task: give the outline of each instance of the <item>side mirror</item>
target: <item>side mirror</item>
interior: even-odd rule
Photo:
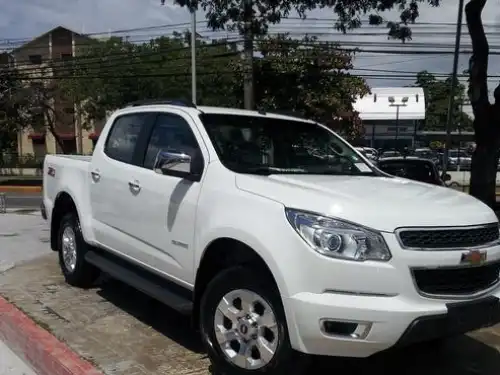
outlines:
[[[193,162],[191,156],[181,152],[160,151],[157,155],[154,165],[153,169],[156,173],[164,175],[168,175],[172,176],[179,177],[191,180],[199,181],[200,173],[193,173]]]
[[[450,175],[447,173],[445,173],[442,178],[444,182],[446,182],[451,180],[451,175]]]

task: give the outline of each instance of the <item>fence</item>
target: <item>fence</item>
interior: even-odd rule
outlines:
[[[2,214],[6,213],[7,209],[7,206],[6,197],[5,193],[0,193],[0,214]]]
[[[24,155],[20,155],[13,153],[0,153],[0,169],[27,168],[43,168],[43,163],[44,157],[41,157],[30,154]]]

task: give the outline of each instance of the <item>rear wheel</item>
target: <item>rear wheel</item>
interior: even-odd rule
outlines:
[[[61,223],[58,235],[58,243],[59,263],[63,274],[67,283],[74,286],[86,288],[92,286],[95,281],[98,277],[100,272],[97,268],[85,261],[85,253],[88,249],[88,246],[84,240],[81,230],[79,220],[76,214],[72,213],[68,213],[61,219]]]
[[[202,338],[215,369],[215,373],[228,375],[269,374],[301,374],[297,370],[297,364],[305,364],[305,356],[293,351],[290,344],[284,311],[280,295],[272,280],[262,277],[261,273],[241,267],[236,267],[222,272],[210,282],[200,304],[200,321]]]

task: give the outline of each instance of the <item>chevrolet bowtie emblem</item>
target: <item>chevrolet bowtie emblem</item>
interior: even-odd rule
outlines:
[[[461,258],[460,263],[463,264],[477,265],[481,264],[485,262],[487,258],[487,253],[485,252],[481,252],[477,250],[474,250],[461,254]]]

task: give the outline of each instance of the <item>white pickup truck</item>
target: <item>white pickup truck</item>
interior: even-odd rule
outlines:
[[[67,282],[76,286],[90,286],[102,270],[182,312],[191,314],[215,368],[226,374],[288,374],[311,355],[366,357],[390,347],[434,340],[495,324],[500,321],[499,297],[500,245],[498,219],[492,210],[469,195],[446,188],[398,178],[383,173],[326,126],[299,118],[262,112],[165,102],[136,103],[115,112],[108,120],[91,157],[48,155],[44,161],[43,215],[50,222],[52,250],[59,252],[60,266]]]

